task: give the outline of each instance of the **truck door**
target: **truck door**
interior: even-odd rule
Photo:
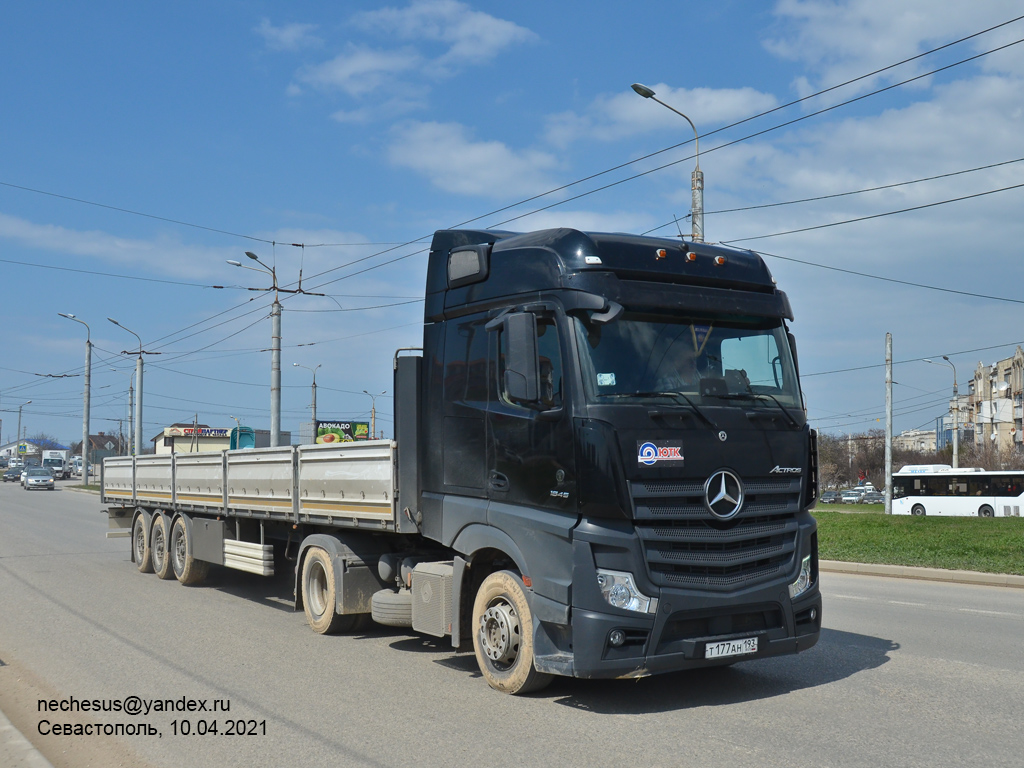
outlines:
[[[572,428],[565,396],[563,334],[553,313],[521,313],[535,329],[531,331],[536,352],[536,384],[523,389],[510,382],[507,363],[523,350],[510,350],[510,343],[515,344],[515,334],[510,333],[508,321],[498,326],[492,346],[497,364],[493,368],[498,396],[488,404],[487,422],[488,498],[495,502],[554,510],[574,510],[575,469]]]

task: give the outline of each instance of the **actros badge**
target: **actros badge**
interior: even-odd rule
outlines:
[[[650,466],[662,461],[683,462],[682,445],[670,441],[638,441],[638,463]]]

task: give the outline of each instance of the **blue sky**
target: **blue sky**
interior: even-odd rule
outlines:
[[[127,392],[137,340],[105,319],[111,316],[140,335],[147,351],[144,398],[146,440],[168,423],[198,419],[213,426],[269,426],[269,296],[243,289],[268,285],[269,278],[225,264],[250,249],[276,268],[281,281],[330,295],[288,297],[283,314],[283,428],[296,434],[309,413],[311,373],[293,365],[317,366],[319,418],[368,419],[371,392],[390,391],[392,350],[420,344],[424,255],[414,241],[461,222],[525,231],[553,226],[674,235],[673,219],[689,212],[692,132],[681,118],[629,90],[639,80],[693,120],[702,136],[707,239],[767,251],[769,267],[792,301],[809,416],[825,432],[858,432],[884,426],[884,336],[892,331],[897,362],[949,354],[964,385],[977,364],[1009,356],[1022,341],[1024,189],[997,191],[1023,183],[1024,119],[1024,43],[987,53],[1024,38],[1024,19],[867,78],[863,76],[1021,15],[1019,3],[997,0],[968,3],[784,0],[780,2],[508,3],[425,0],[406,4],[334,3],[17,4],[6,9],[0,35],[0,291],[5,329],[0,344],[0,412],[3,440],[13,439],[19,404],[29,436],[42,432],[68,442],[80,438],[84,328],[57,315],[70,312],[90,324],[94,348],[92,432],[127,430]],[[930,426],[947,408],[952,372],[921,362],[900,362],[895,371],[896,430]],[[717,211],[835,195],[889,185],[888,189],[731,213]],[[377,400],[379,425],[391,435],[391,392]],[[855,78],[861,80],[791,106],[783,105]],[[962,171],[972,172],[914,184],[904,182]]]

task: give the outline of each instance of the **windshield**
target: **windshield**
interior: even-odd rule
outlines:
[[[731,400],[742,401],[744,407],[761,404],[767,407],[802,408],[795,370],[785,329],[780,320],[758,318],[745,321],[632,313],[627,311],[619,319],[607,324],[592,323],[580,317],[574,318],[587,397],[593,402],[608,402],[614,399],[657,399],[683,395],[690,404],[729,405]]]

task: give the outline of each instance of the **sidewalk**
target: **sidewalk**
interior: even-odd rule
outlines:
[[[53,768],[52,764],[12,725],[2,712],[0,712],[0,766],[7,768]]]
[[[819,564],[820,571],[903,578],[992,586],[1001,586],[1024,588],[1024,576],[966,571],[959,571],[931,568],[857,563],[837,561],[821,560]]]

